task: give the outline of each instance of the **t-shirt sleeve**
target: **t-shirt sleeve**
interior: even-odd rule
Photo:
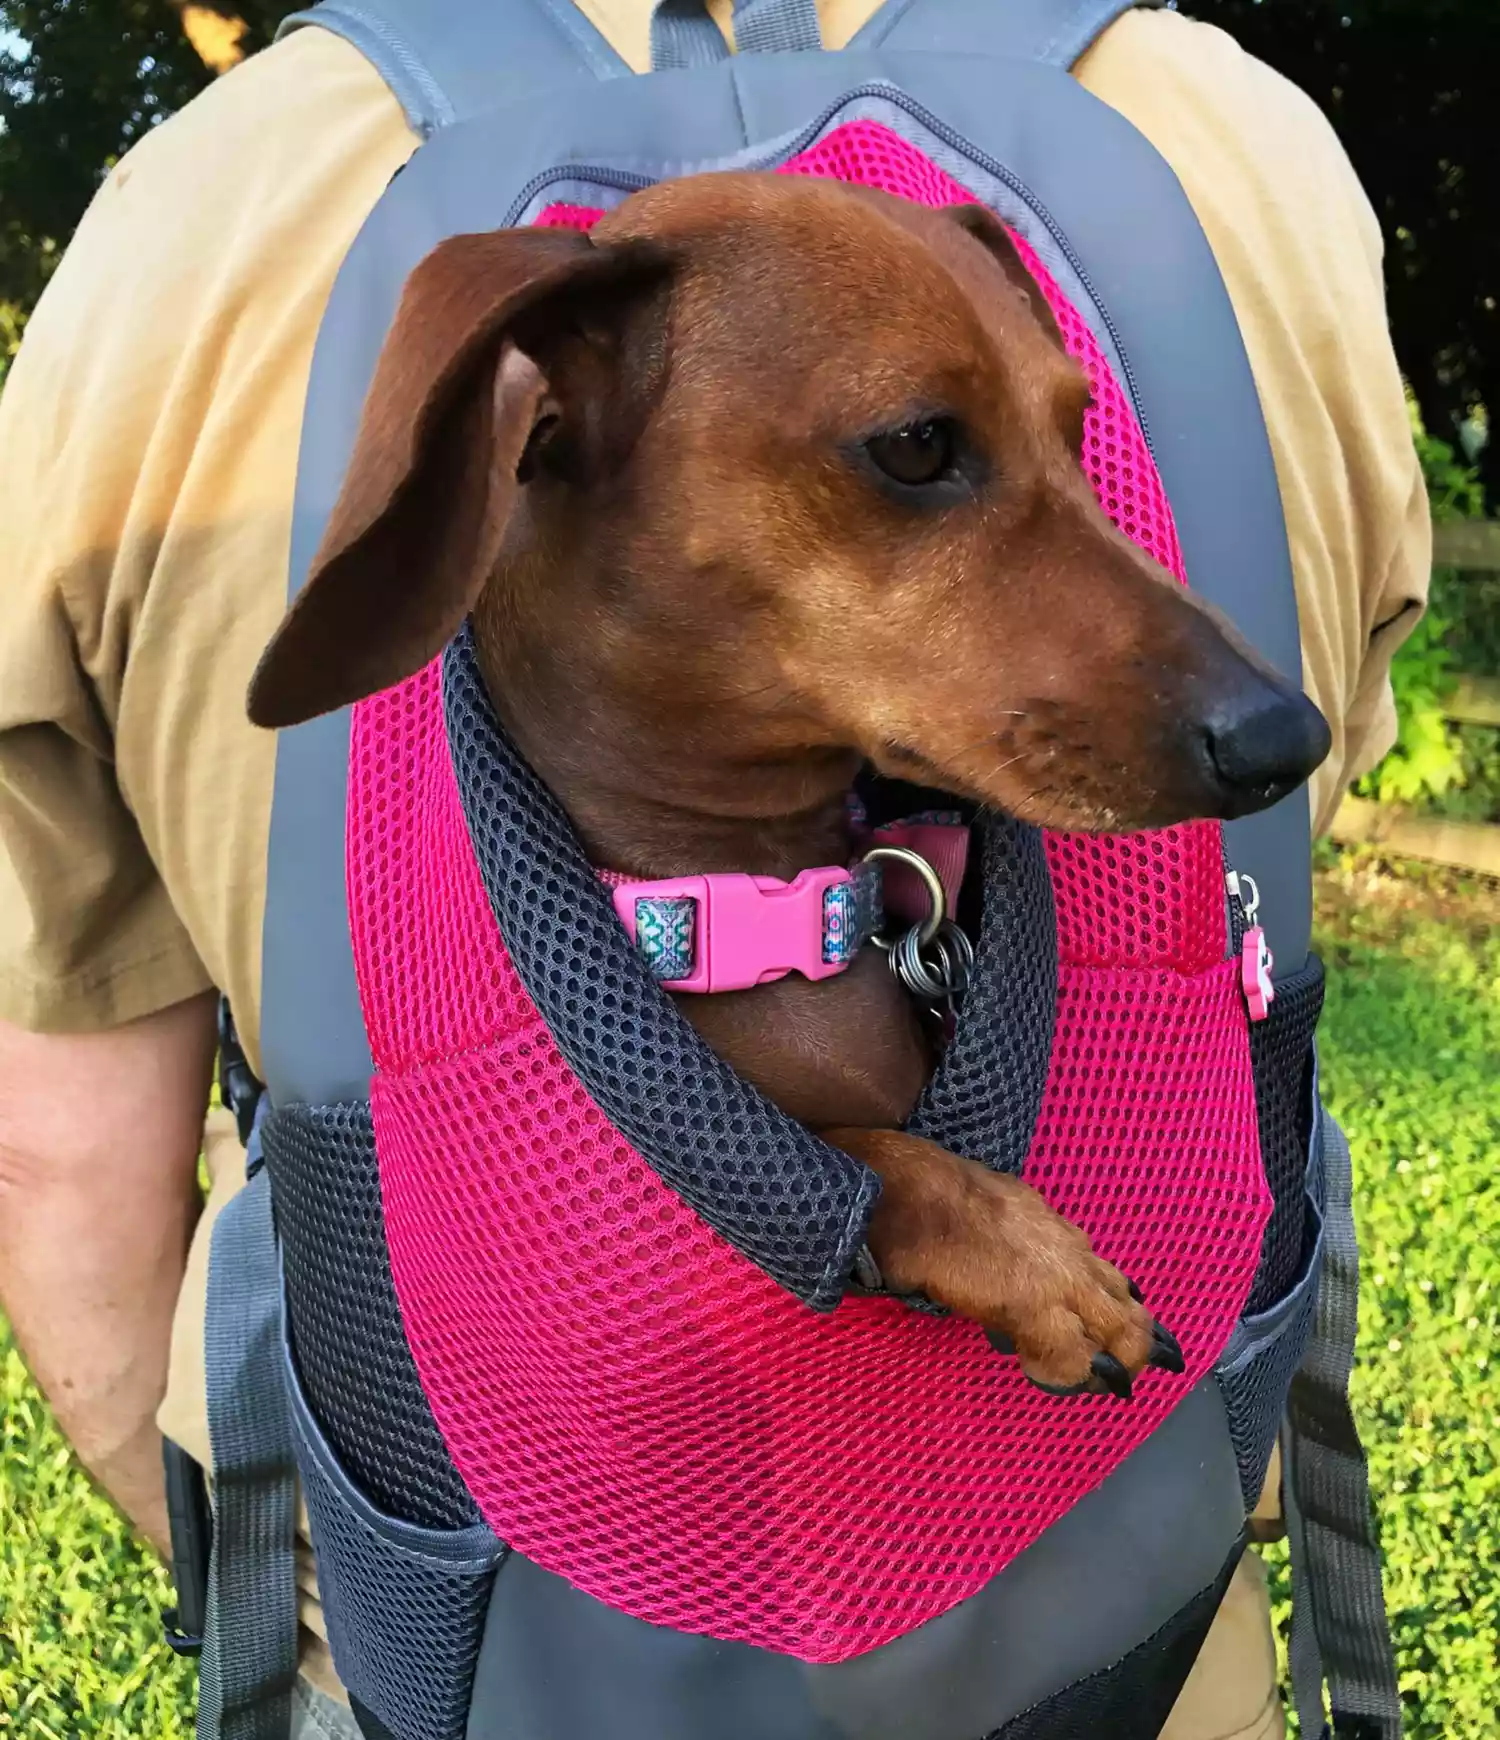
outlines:
[[[416,142],[391,92],[353,46],[314,28],[253,56],[136,144],[105,179],[40,301],[0,402],[0,1017],[36,1029],[100,1029],[152,1012],[217,983],[234,999],[247,1045],[253,1045],[275,739],[245,719],[244,686],[283,609],[302,402],[323,305],[352,237]]]
[[[0,398],[0,779],[0,1016],[32,1030],[97,1030],[135,1018],[202,990],[210,982],[162,884],[115,776],[112,712],[121,689],[129,613],[121,569],[122,518],[110,477],[81,478],[69,455],[88,405],[60,401],[65,348],[75,340],[64,314],[72,283],[84,274],[108,273],[108,261],[87,218],[54,286],[43,299]],[[150,438],[150,404],[137,399],[135,419],[117,402],[113,446],[122,453]]]

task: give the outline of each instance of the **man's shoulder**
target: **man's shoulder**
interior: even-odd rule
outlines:
[[[133,146],[110,171],[77,230],[28,330],[21,361],[55,346],[75,353],[80,331],[90,332],[94,360],[109,352],[109,334],[123,326],[146,327],[165,342],[163,327],[194,327],[198,312],[233,290],[239,274],[284,271],[292,234],[312,224],[330,235],[357,228],[375,193],[416,144],[398,105],[374,69],[346,41],[309,27],[253,57],[215,82]]]
[[[296,31],[219,78],[135,146],[121,160],[110,180],[180,182],[186,188],[200,189],[209,178],[245,180],[305,176],[310,165],[356,139],[385,142],[390,150],[415,144],[394,97],[370,63],[344,39],[311,26]]]
[[[1077,74],[1088,89],[1132,120],[1190,186],[1195,202],[1216,185],[1227,203],[1252,201],[1287,214],[1328,212],[1359,231],[1362,258],[1349,263],[1363,270],[1379,258],[1379,226],[1338,137],[1326,114],[1298,85],[1244,49],[1227,31],[1173,11],[1140,9],[1123,15],[1079,63]],[[1212,177],[1192,173],[1206,162],[1212,166]]]

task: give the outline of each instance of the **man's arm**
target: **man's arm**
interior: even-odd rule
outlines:
[[[159,1433],[153,1419],[165,1387],[172,1320],[193,1227],[202,1208],[196,1172],[216,1044],[214,996],[204,994],[108,1032],[89,1034],[35,1034],[0,1020],[0,1299],[35,1377],[84,1464],[144,1536],[165,1553],[168,1543]]]

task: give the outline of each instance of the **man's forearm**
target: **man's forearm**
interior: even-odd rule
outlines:
[[[157,1204],[149,1225],[134,1216],[100,1223],[98,1191],[22,1177],[12,1157],[0,1155],[0,1269],[5,1307],[25,1359],[82,1462],[141,1532],[161,1551],[167,1539],[160,1440],[154,1417],[165,1389],[172,1317],[197,1204],[197,1190]]]
[[[172,1319],[192,1229],[201,1208],[195,1166],[213,1051],[212,1003],[197,999],[107,1035],[34,1036],[0,1024],[0,1298],[31,1370],[84,1464],[142,1533],[161,1550],[167,1542],[159,1434],[153,1420],[166,1383]]]

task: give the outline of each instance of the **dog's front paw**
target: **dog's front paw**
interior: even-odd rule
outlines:
[[[1060,1217],[1032,1187],[901,1132],[839,1130],[826,1138],[869,1164],[882,1178],[882,1195],[870,1225],[870,1247],[892,1291],[919,1293],[982,1325],[996,1348],[1015,1353],[1027,1378],[1052,1393],[1108,1392],[1129,1399],[1134,1379],[1148,1367],[1181,1373],[1185,1362],[1175,1338],[1147,1312],[1138,1289],[1110,1264],[1095,1255],[1084,1232]]]

